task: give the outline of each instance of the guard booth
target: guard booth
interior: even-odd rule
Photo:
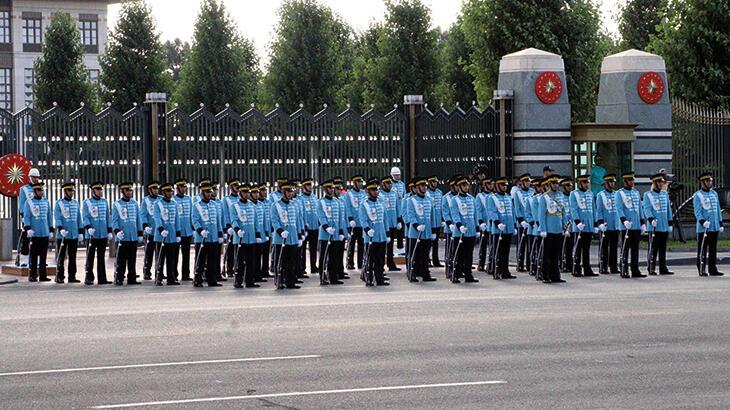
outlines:
[[[634,169],[634,146],[636,141],[635,132],[636,124],[592,123],[573,123],[571,127],[571,136],[572,150],[571,155],[574,178],[582,174],[591,174],[591,188],[596,193],[602,191],[603,175],[614,173],[620,178],[621,174]]]

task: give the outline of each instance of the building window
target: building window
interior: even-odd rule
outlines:
[[[0,108],[8,110],[12,110],[12,70],[9,68],[0,68]]]
[[[11,43],[11,26],[10,11],[0,11],[0,43],[6,44]]]
[[[96,46],[98,43],[97,32],[97,21],[85,21],[83,20],[79,22],[79,29],[81,34],[82,44],[86,46]]]
[[[95,87],[98,83],[98,78],[100,73],[100,69],[87,69],[89,80]]]
[[[31,45],[41,45],[42,23],[41,18],[23,18],[22,28],[23,38],[23,43]]]
[[[36,80],[35,75],[34,68],[24,68],[24,90],[25,104],[30,107],[33,107],[34,95],[33,87],[34,87]]]

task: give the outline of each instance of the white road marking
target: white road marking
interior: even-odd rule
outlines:
[[[105,405],[91,407],[97,409],[104,409],[167,405],[210,402],[242,400],[299,396],[326,395],[332,394],[351,393],[383,391],[406,390],[433,388],[439,388],[469,386],[488,385],[505,384],[507,381],[495,380],[490,381],[481,381],[431,384],[374,387],[331,390],[325,390],[301,392],[272,393],[268,394],[249,395],[187,399],[160,401]]]
[[[286,360],[315,358],[320,358],[320,355],[298,355],[296,356],[284,356],[270,357],[248,358],[221,359],[209,360],[158,363],[152,363],[125,365],[119,365],[92,367],[57,369],[24,371],[0,373],[0,377],[7,376],[33,375],[90,371],[138,368],[162,367],[209,364],[269,361]]]

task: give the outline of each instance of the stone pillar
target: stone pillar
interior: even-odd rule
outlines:
[[[596,119],[597,123],[628,123],[637,124],[635,131],[636,141],[634,145],[634,170],[637,176],[636,181],[640,187],[646,189],[650,183],[649,177],[663,168],[670,174],[672,163],[672,131],[671,106],[664,60],[660,56],[632,49],[620,53],[608,56],[602,61]]]
[[[498,85],[498,90],[514,90],[513,121],[513,169],[516,176],[528,171],[534,176],[542,176],[542,168],[548,164],[559,174],[572,176],[571,146],[571,108],[569,103],[563,59],[558,55],[533,48],[529,48],[521,51],[503,56],[500,62]]]

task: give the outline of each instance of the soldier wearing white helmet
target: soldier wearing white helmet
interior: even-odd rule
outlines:
[[[23,212],[26,202],[34,197],[34,193],[32,185],[40,182],[40,173],[37,168],[33,168],[28,172],[29,180],[27,184],[21,187],[18,198],[19,202],[20,220],[22,225],[24,214]],[[21,229],[20,238],[20,248],[18,253],[19,257],[16,263],[19,266],[28,266],[29,256],[29,240],[26,234],[25,230]],[[43,199],[47,199],[45,192],[43,194]]]

